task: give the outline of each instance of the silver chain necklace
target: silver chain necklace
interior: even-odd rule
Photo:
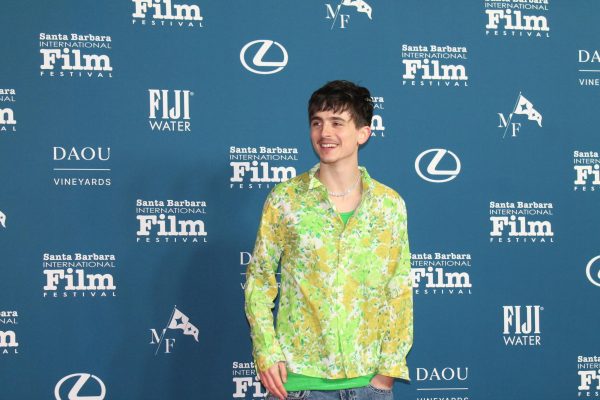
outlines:
[[[328,191],[328,194],[333,197],[343,197],[347,195],[355,189],[360,181],[361,176],[359,171],[358,177],[354,184],[349,187],[349,188],[342,192],[334,192]],[[320,170],[318,170],[317,174],[320,178]]]

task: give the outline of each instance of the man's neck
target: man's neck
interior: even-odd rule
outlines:
[[[352,160],[352,162],[347,162],[342,165],[338,164],[330,164],[320,163],[319,172],[319,179],[327,188],[331,192],[343,192],[354,185],[359,177],[360,173],[358,169],[358,160]]]

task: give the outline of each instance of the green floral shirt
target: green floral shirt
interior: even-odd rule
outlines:
[[[409,380],[406,356],[412,344],[413,330],[412,289],[409,277],[410,265],[406,209],[403,200],[394,190],[372,179],[364,168],[360,167],[363,190],[361,203],[345,225],[329,199],[326,188],[315,176],[318,164],[309,171],[275,186],[266,199],[251,262],[247,270],[245,311],[250,323],[254,358],[258,370],[264,371],[279,361],[285,361],[289,370],[299,374],[330,379],[349,378],[376,373]],[[276,331],[272,311],[278,290],[275,273],[281,261],[281,287]]]

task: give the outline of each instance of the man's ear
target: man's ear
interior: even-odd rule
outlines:
[[[371,135],[371,130],[370,126],[366,125],[359,129],[358,142],[359,145],[362,145],[367,142]]]

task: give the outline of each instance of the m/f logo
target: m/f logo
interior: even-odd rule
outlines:
[[[153,131],[184,132],[191,132],[190,111],[190,97],[195,94],[188,90],[173,90],[171,95],[169,90],[149,89],[149,122],[150,126]]]
[[[331,21],[331,25],[330,30],[336,26],[341,29],[345,29],[349,25],[350,19],[350,14],[346,14],[339,12],[342,10],[346,11],[347,8],[342,9],[342,6],[347,7],[356,7],[357,12],[366,14],[371,21],[372,19],[372,9],[369,4],[362,0],[342,0],[341,3],[337,4],[334,9],[331,4],[325,3],[326,13],[325,19]]]
[[[543,306],[535,305],[526,305],[523,310],[522,306],[503,306],[504,327],[503,332],[505,345],[539,346],[541,344],[540,329],[540,312],[544,310]]]
[[[141,25],[147,25],[146,14],[151,13],[152,19],[149,25],[156,26],[184,26],[191,27],[195,26],[202,27],[202,18],[199,6],[195,5],[179,4],[172,4],[171,0],[132,0],[135,6],[135,10],[133,14],[132,24],[135,24],[139,21]]]
[[[520,115],[526,115],[528,120],[536,121],[539,127],[542,128],[542,116],[534,107],[532,103],[528,100],[520,92],[512,112],[509,115],[508,121],[503,113],[498,113],[499,119],[499,123],[498,128],[504,128],[503,139],[505,138],[509,130],[511,131],[511,137],[517,137],[517,134],[520,130],[521,126],[521,122],[513,122],[513,117],[515,114]]]
[[[196,342],[199,342],[198,336],[199,332],[198,328],[189,321],[189,318],[174,306],[174,308],[167,324],[162,330],[160,337],[155,329],[150,328],[151,338],[150,345],[156,345],[156,350],[154,354],[157,355],[160,349],[166,354],[170,354],[175,346],[176,338],[170,338],[166,336],[167,330],[182,330],[184,335],[188,335],[193,336]]]

